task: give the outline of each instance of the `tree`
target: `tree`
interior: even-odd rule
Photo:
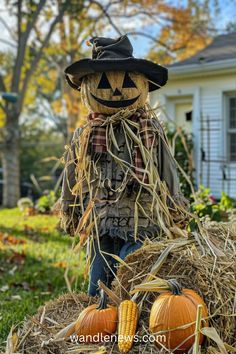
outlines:
[[[226,28],[226,32],[228,33],[232,33],[236,32],[236,22],[233,22],[231,21],[227,23]]]
[[[205,47],[210,43],[215,32],[215,30],[212,23],[210,14],[212,10],[207,0],[202,3],[197,0],[189,0],[186,7],[182,6],[163,4],[160,5],[160,11],[165,14],[166,21],[161,29],[159,37],[160,45],[150,50],[149,57],[152,60],[157,58],[160,63],[168,65],[175,61],[183,60],[193,55],[200,50]]]
[[[51,37],[57,25],[62,19],[67,10],[80,12],[80,7],[83,7],[83,1],[67,1],[61,2],[57,8],[57,13],[55,10],[55,4],[53,1],[48,3],[44,0],[37,1],[33,0],[18,0],[17,2],[13,1],[6,1],[6,6],[15,17],[17,31],[13,32],[3,19],[5,26],[10,32],[14,40],[16,38],[14,56],[12,62],[12,69],[7,78],[2,73],[0,76],[0,91],[6,92],[10,91],[16,94],[18,98],[16,103],[6,102],[0,105],[5,114],[5,119],[2,137],[1,151],[4,183],[3,201],[3,205],[9,207],[15,206],[20,195],[20,177],[19,154],[20,137],[19,130],[19,118],[22,111],[30,81],[41,59],[45,49],[48,45]],[[40,42],[37,39],[37,26],[42,26],[45,30]]]
[[[78,22],[77,13],[69,14],[67,18],[63,18],[59,26],[57,42],[52,41],[45,51],[43,60],[38,68],[38,72],[37,73],[40,78],[40,84],[38,88],[38,97],[40,97],[42,104],[47,107],[47,110],[50,111],[50,117],[56,125],[63,123],[66,116],[67,126],[67,131],[65,137],[66,142],[70,141],[72,135],[78,124],[82,124],[87,111],[81,102],[81,99],[79,93],[71,89],[64,80],[64,68],[80,57],[90,56],[86,49],[85,43],[87,39],[91,37],[95,26],[95,21],[91,19],[89,14],[87,12],[87,8],[80,12],[80,21]],[[46,71],[45,76],[42,70],[43,66],[51,69]],[[54,80],[51,79],[53,75]]]

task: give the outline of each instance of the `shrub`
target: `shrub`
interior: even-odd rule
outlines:
[[[51,212],[54,205],[57,199],[57,197],[54,191],[50,191],[46,194],[42,196],[38,199],[36,207],[38,211],[38,212],[43,213],[49,213]]]
[[[233,208],[233,201],[226,193],[222,192],[220,200],[217,200],[211,193],[210,188],[205,188],[202,184],[199,189],[196,193],[196,201],[192,203],[191,207],[191,211],[197,214],[199,218],[206,217],[204,216],[209,216],[211,220],[217,221],[221,221],[225,216],[226,212]]]
[[[167,124],[167,136],[169,141],[174,147],[175,152],[174,155],[175,159],[190,179],[194,186],[194,171],[192,163],[192,158],[193,142],[192,135],[188,134],[183,130],[181,130],[181,134],[178,134],[176,128]],[[189,184],[185,178],[182,173],[179,173],[180,183],[181,190],[186,198],[190,198],[191,194],[191,189]]]

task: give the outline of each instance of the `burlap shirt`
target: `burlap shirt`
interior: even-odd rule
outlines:
[[[99,184],[95,177],[91,179],[95,190],[97,187],[97,202],[95,206],[98,217],[99,236],[109,233],[111,237],[120,237],[126,240],[131,236],[134,229],[134,210],[135,202],[139,188],[136,181],[131,177],[124,190],[123,188],[124,172],[109,153],[94,153],[91,150],[91,144],[89,144],[88,153],[95,162],[101,174],[101,178]],[[163,130],[160,124],[156,123],[161,134],[157,138],[157,142],[153,156],[161,179],[166,182],[171,197],[181,203],[184,199],[180,193],[180,189],[176,163],[165,143],[164,132],[162,138],[161,137]],[[76,165],[73,161],[65,166],[61,199],[63,216],[71,217],[71,205],[76,203],[76,198],[71,191],[76,182],[75,177],[75,171]],[[148,218],[141,214],[138,219],[138,234],[140,238],[147,236],[151,238],[159,231],[159,227],[158,223],[152,224]],[[119,148],[119,152],[114,146],[112,152],[125,161],[129,161],[130,158],[124,135],[122,133],[119,123],[115,128],[114,132]],[[152,196],[144,189],[139,198],[139,202],[145,210],[149,211],[152,201]],[[83,128],[75,130],[71,145],[72,160],[75,153],[75,147],[78,141]],[[81,215],[80,207],[76,206],[72,222],[76,225]],[[84,200],[85,207],[89,200],[88,191],[85,185],[83,190]],[[66,228],[68,233],[69,227]],[[75,154],[74,158],[76,162]]]

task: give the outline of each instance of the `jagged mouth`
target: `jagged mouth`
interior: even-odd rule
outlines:
[[[97,97],[91,93],[90,93],[93,98],[98,102],[103,105],[107,107],[114,108],[118,108],[125,107],[129,106],[133,104],[137,101],[140,96],[141,95],[139,95],[132,99],[120,100],[116,101],[104,100],[100,98]]]

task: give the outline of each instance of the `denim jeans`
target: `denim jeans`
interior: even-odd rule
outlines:
[[[114,277],[118,263],[113,257],[105,254],[101,254],[99,250],[99,246],[100,244],[100,250],[107,253],[111,253],[117,255],[123,260],[129,254],[140,248],[142,244],[140,241],[135,242],[133,241],[129,241],[127,242],[117,237],[113,238],[108,235],[103,235],[99,241],[99,245],[97,240],[94,240],[91,255],[91,263],[89,284],[88,291],[89,296],[95,296],[99,294],[98,279],[105,283],[109,288]]]

